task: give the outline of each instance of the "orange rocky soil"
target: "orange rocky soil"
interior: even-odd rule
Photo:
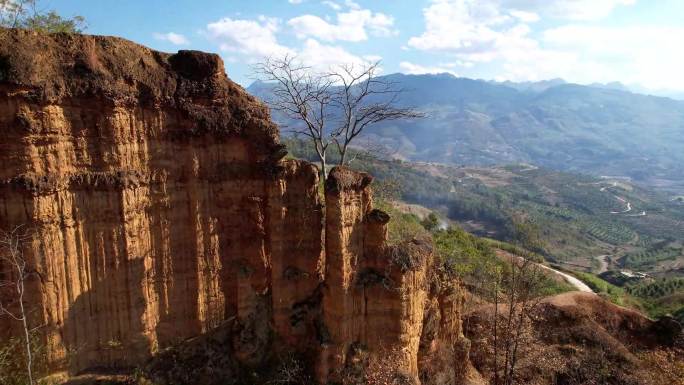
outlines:
[[[638,312],[612,304],[591,293],[571,292],[542,299],[530,314],[522,329],[519,357],[515,372],[515,383],[534,384],[635,384],[657,384],[668,385],[684,384],[684,343],[676,334],[680,329],[667,318],[656,322],[646,318]],[[493,329],[494,305],[479,307],[464,317],[465,332],[471,343],[470,358],[478,371],[491,381],[494,377],[494,363],[492,359],[494,348]],[[503,305],[499,318],[499,327],[503,328],[507,307]],[[506,339],[498,341],[499,348],[503,349]]]

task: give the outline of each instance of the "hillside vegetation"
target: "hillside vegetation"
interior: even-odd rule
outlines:
[[[379,196],[424,206],[436,212],[445,223],[452,223],[479,237],[479,242],[520,255],[528,253],[532,256],[536,254],[568,271],[576,271],[579,278],[617,304],[636,307],[654,316],[680,312],[684,305],[684,297],[676,293],[651,296],[646,295],[647,289],[638,290],[635,285],[654,285],[684,272],[684,253],[681,248],[684,237],[684,206],[664,193],[644,188],[620,179],[598,178],[585,175],[559,172],[523,165],[500,167],[461,167],[380,159],[362,151],[357,151],[350,166],[370,173],[375,176],[374,187]],[[391,233],[425,231],[420,225],[421,217],[397,212]],[[285,140],[292,155],[305,158],[313,156],[304,141]],[[623,280],[621,270],[644,273],[647,277]],[[460,245],[465,238],[454,237],[453,241]],[[474,255],[478,247],[465,247]]]
[[[643,268],[647,272],[661,272],[683,267],[682,243],[684,236],[684,205],[670,199],[668,195],[616,179],[591,177],[586,175],[558,172],[524,165],[500,167],[460,167],[444,165],[383,160],[363,152],[357,152],[350,166],[374,174],[376,190],[387,191],[395,198],[410,203],[419,204],[441,213],[444,218],[460,223],[467,230],[477,235],[508,241],[516,240],[526,228],[538,234],[539,240],[527,240],[528,248],[555,262],[575,264],[588,270],[598,267],[595,257],[609,254],[612,265],[630,268]],[[306,145],[301,141],[287,140],[287,145],[293,155],[305,158],[311,157]]]

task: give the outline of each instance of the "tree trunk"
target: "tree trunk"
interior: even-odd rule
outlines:
[[[340,165],[344,166],[346,162],[346,157],[347,147],[345,146],[341,149],[340,150]]]
[[[499,302],[498,299],[498,277],[495,281],[494,300],[495,304],[494,321],[494,355],[494,384],[498,385],[499,380],[498,369],[498,332],[497,328],[498,324],[498,316],[499,312],[498,307]]]
[[[27,317],[24,306],[23,302],[24,288],[24,281],[22,277],[20,282],[18,286],[19,293],[19,302],[25,338],[26,349],[27,359],[26,358],[27,373],[29,381],[29,385],[33,385],[34,383],[32,369],[32,365],[33,361],[31,349],[30,329],[29,329]]]
[[[508,370],[507,379],[508,377],[507,384],[512,385],[514,384],[513,377],[517,359],[518,349],[519,344],[524,325],[524,318],[526,311],[527,295],[525,295],[521,308],[517,327],[516,328],[516,335],[514,339],[514,343],[513,348],[511,355],[511,360],[510,367]]]
[[[24,304],[25,286],[25,282],[28,276],[27,271],[27,263],[20,251],[22,236],[17,234],[18,228],[10,232],[1,234],[3,244],[8,250],[8,256],[2,259],[11,264],[13,270],[16,270],[16,281],[12,282],[16,292],[16,299],[19,305],[19,315],[15,315],[11,311],[0,304],[0,315],[6,315],[17,321],[21,321],[23,329],[25,342],[26,358],[25,362],[28,380],[28,385],[34,385],[33,370],[33,357],[31,343],[31,330],[29,327],[29,322],[27,312]]]
[[[504,384],[508,384],[509,380],[508,373],[509,372],[510,356],[512,344],[512,330],[515,314],[517,297],[516,294],[518,283],[520,279],[519,275],[516,275],[516,266],[514,261],[511,267],[511,280],[509,300],[509,309],[506,330],[506,336],[504,341],[506,345],[504,369]]]
[[[320,159],[320,164],[321,168],[320,173],[320,177],[323,183],[324,188],[327,180],[327,176],[326,172],[327,164],[325,156],[322,156]]]
[[[327,146],[325,146],[321,143],[318,140],[314,139],[314,144],[317,156],[318,156],[320,168],[319,173],[320,171],[320,178],[323,183],[323,186],[325,186],[327,179],[326,173],[327,161],[326,159],[327,155]]]

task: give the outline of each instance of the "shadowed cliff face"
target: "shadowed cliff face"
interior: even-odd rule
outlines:
[[[33,229],[33,240],[24,246],[38,277],[31,280],[29,302],[33,308],[32,324],[42,326],[51,368],[75,373],[102,368],[126,369],[140,365],[161,350],[229,323],[230,361],[249,366],[259,365],[274,351],[297,351],[311,358],[319,382],[337,379],[350,369],[360,351],[377,354],[388,349],[398,352],[396,368],[417,381],[423,365],[436,365],[430,357],[440,344],[446,344],[457,361],[468,355],[459,320],[460,293],[454,288],[448,293],[433,286],[432,247],[420,242],[392,248],[385,246],[387,215],[372,208],[370,176],[343,169],[332,170],[326,191],[327,213],[324,224],[316,168],[305,162],[280,160],[285,155],[267,109],[226,77],[220,57],[199,52],[160,53],[118,38],[75,35],[50,35],[3,29],[0,40],[0,229],[23,224]],[[453,378],[461,375],[451,361],[439,367]],[[12,332],[14,326],[6,319],[0,319],[0,330]],[[427,331],[424,319],[441,320]]]

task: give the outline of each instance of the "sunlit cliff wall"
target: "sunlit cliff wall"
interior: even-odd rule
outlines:
[[[118,38],[2,30],[0,36],[0,229],[22,225],[32,235],[24,250],[36,272],[30,279],[28,301],[32,307],[31,324],[41,327],[53,370],[69,370],[72,374],[97,367],[135,367],[163,348],[208,331],[231,319],[235,324],[234,352],[241,362],[256,363],[275,345],[313,353],[317,377],[322,382],[339,377],[357,349],[398,351],[397,365],[416,380],[436,343],[426,340],[425,319],[436,311],[443,325],[441,332],[461,345],[459,310],[430,281],[434,275],[432,251],[428,242],[414,242],[401,247],[385,245],[387,215],[372,208],[370,176],[339,168],[333,171],[326,187],[327,215],[319,198],[317,168],[305,162],[281,159],[287,154],[278,141],[278,131],[264,106],[227,78],[220,57],[190,50],[166,55]],[[0,330],[14,332],[17,325],[0,317]]]

